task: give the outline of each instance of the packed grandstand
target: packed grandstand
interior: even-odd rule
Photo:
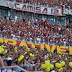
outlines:
[[[53,7],[57,6],[62,7],[62,5],[67,6],[65,7],[70,6],[70,8],[72,8],[72,4],[71,6],[72,0],[16,0],[16,2],[27,3],[37,5],[45,5],[46,6]],[[11,0],[9,1],[13,1],[15,0]]]
[[[72,4],[71,6],[72,0],[4,0],[7,3],[6,6],[4,1],[4,7],[0,1],[0,72],[71,72],[72,70]],[[18,66],[22,68],[27,71],[22,71],[21,69],[11,68],[5,69],[7,68],[2,69],[1,67],[8,67],[13,66]]]

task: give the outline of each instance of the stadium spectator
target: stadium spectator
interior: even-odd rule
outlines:
[[[61,67],[63,71],[65,71],[70,72],[72,69],[72,67],[70,67],[69,62],[72,62],[72,56],[68,54],[59,54],[55,52],[54,53],[50,52],[46,51],[48,50],[43,50],[39,48],[31,48],[30,46],[30,48],[23,46],[17,46],[19,45],[16,46],[10,45],[7,43],[8,44],[2,43],[0,43],[0,48],[4,47],[4,50],[8,50],[7,51],[4,55],[5,59],[6,57],[8,61],[11,61],[9,62],[8,63],[9,66],[11,66],[12,62],[13,59],[13,65],[17,65],[29,71],[42,71],[46,72],[46,69],[42,69],[41,65],[45,63],[45,61],[49,60],[51,64],[55,65],[54,66],[53,69],[50,69],[50,72],[53,71],[59,71],[60,69],[61,68],[57,68],[55,64],[57,63],[61,63],[63,60],[65,62],[65,66]],[[23,59],[19,61],[19,59],[21,55],[25,57],[23,58],[21,58]],[[7,66],[7,64],[4,62],[4,65]],[[31,52],[32,54],[35,56],[31,56]],[[22,71],[18,69],[19,72],[20,72]],[[15,72],[14,68],[13,71]]]
[[[68,8],[68,7],[72,8],[72,4],[71,6],[72,1],[70,0],[41,0],[43,1],[37,0],[17,0],[15,1],[17,2],[27,3],[37,5],[43,5],[51,7],[58,7],[58,8],[63,6],[64,7]],[[9,1],[14,1],[16,0],[11,0]]]
[[[39,20],[35,19],[37,20],[31,19],[26,19],[22,18],[22,20],[16,18],[15,20],[11,19],[12,20],[6,20],[5,18],[5,20],[1,18],[0,24],[1,23],[0,27],[2,32],[1,35],[7,38],[8,36],[8,38],[12,38],[18,40],[16,39],[20,39],[24,41],[28,41],[33,42],[42,43],[46,44],[44,43],[49,44],[50,43],[51,44],[58,45],[71,46],[72,44],[71,37],[72,29],[71,31],[72,25],[68,24],[70,23],[68,21],[66,27],[61,25],[57,24],[56,25],[51,23],[47,20],[43,21],[45,20],[37,19]]]

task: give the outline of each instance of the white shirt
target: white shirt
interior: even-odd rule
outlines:
[[[54,70],[52,71],[50,72],[58,72]]]
[[[6,72],[6,69],[5,69],[3,70],[2,71],[2,72]],[[0,71],[1,72],[1,69]]]
[[[10,69],[6,71],[8,72],[17,72],[13,70],[13,71]]]
[[[15,16],[15,20],[17,20],[17,16]]]

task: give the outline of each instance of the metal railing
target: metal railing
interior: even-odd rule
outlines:
[[[16,69],[16,72],[19,70],[17,69],[19,69],[24,72],[30,72],[18,66],[7,66],[5,67],[0,67],[1,71],[3,69],[12,69],[12,68]]]

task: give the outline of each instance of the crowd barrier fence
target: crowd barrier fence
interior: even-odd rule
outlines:
[[[0,67],[1,71],[3,69],[12,69],[12,68],[16,69],[16,72],[18,72],[18,68],[19,69],[23,72],[28,72],[28,71],[18,66],[7,66],[5,67]]]

